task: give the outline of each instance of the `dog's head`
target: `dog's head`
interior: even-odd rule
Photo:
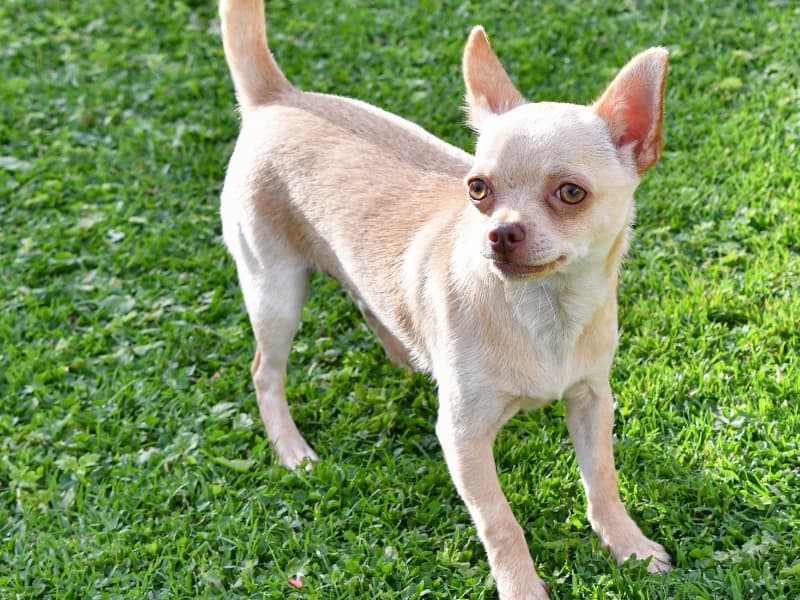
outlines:
[[[531,279],[559,271],[579,269],[586,265],[604,264],[615,270],[627,246],[627,234],[633,218],[633,193],[643,173],[658,161],[661,153],[661,131],[664,83],[667,69],[667,50],[655,47],[636,56],[620,72],[597,102],[589,106],[550,102],[528,103],[516,89],[491,49],[482,27],[475,27],[465,48],[463,66],[466,89],[466,110],[470,126],[478,132],[474,165],[465,180],[466,195],[483,216],[482,253],[495,273],[507,279]]]

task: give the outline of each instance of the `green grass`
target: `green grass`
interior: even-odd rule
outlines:
[[[5,0],[0,7],[0,558],[0,598],[495,598],[484,553],[445,470],[434,432],[435,390],[427,378],[391,368],[344,293],[332,282],[317,277],[290,365],[289,391],[297,423],[324,459],[312,472],[291,473],[276,464],[259,420],[248,372],[253,346],[232,263],[221,244],[217,198],[238,125],[213,2]],[[358,2],[269,3],[271,45],[288,76],[298,87],[358,97],[405,116],[461,147],[473,147],[461,113],[460,52],[471,24],[484,23],[501,58],[520,88],[532,99],[591,101],[632,53],[657,43],[671,48],[664,158],[639,187],[637,235],[620,288],[621,341],[612,381],[617,397],[616,450],[623,498],[646,533],[668,546],[677,566],[667,577],[647,577],[641,564],[618,567],[600,547],[584,518],[585,502],[560,406],[515,418],[501,435],[495,451],[503,485],[525,531],[538,569],[556,598],[800,598],[800,332],[800,87],[797,46],[800,13],[795,2],[533,2],[381,2],[367,10]],[[300,591],[286,582],[299,571],[304,574]]]

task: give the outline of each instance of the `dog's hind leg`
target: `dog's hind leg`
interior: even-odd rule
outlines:
[[[281,463],[292,469],[304,463],[317,461],[318,457],[300,433],[291,416],[285,394],[286,365],[293,338],[300,324],[301,311],[308,295],[309,266],[306,261],[287,247],[270,231],[259,231],[253,240],[258,249],[254,251],[237,223],[226,231],[226,242],[235,258],[243,295],[256,340],[257,347],[252,367],[252,375],[260,414],[270,440]]]

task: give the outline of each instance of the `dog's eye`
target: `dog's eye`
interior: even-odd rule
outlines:
[[[558,190],[558,195],[560,200],[568,204],[577,204],[584,200],[587,194],[585,190],[579,186],[571,183],[568,183],[561,186]]]
[[[468,184],[468,194],[473,203],[478,203],[487,198],[490,193],[490,189],[487,183],[481,179],[477,178],[471,180]]]

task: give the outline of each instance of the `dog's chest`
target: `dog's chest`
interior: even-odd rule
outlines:
[[[500,386],[507,394],[520,398],[524,408],[539,408],[554,401],[562,399],[566,390],[584,377],[584,364],[575,356],[574,345],[562,340],[552,339],[547,333],[539,337],[522,336],[513,355],[509,352],[496,367],[495,372],[502,373]]]
[[[612,320],[607,323],[597,306],[567,306],[557,298],[537,297],[534,293],[521,301],[507,304],[503,314],[493,323],[498,331],[490,332],[485,340],[485,357],[491,364],[491,372],[498,389],[511,396],[519,398],[524,408],[538,408],[563,397],[570,387],[599,373],[606,375],[615,346],[615,325]]]

